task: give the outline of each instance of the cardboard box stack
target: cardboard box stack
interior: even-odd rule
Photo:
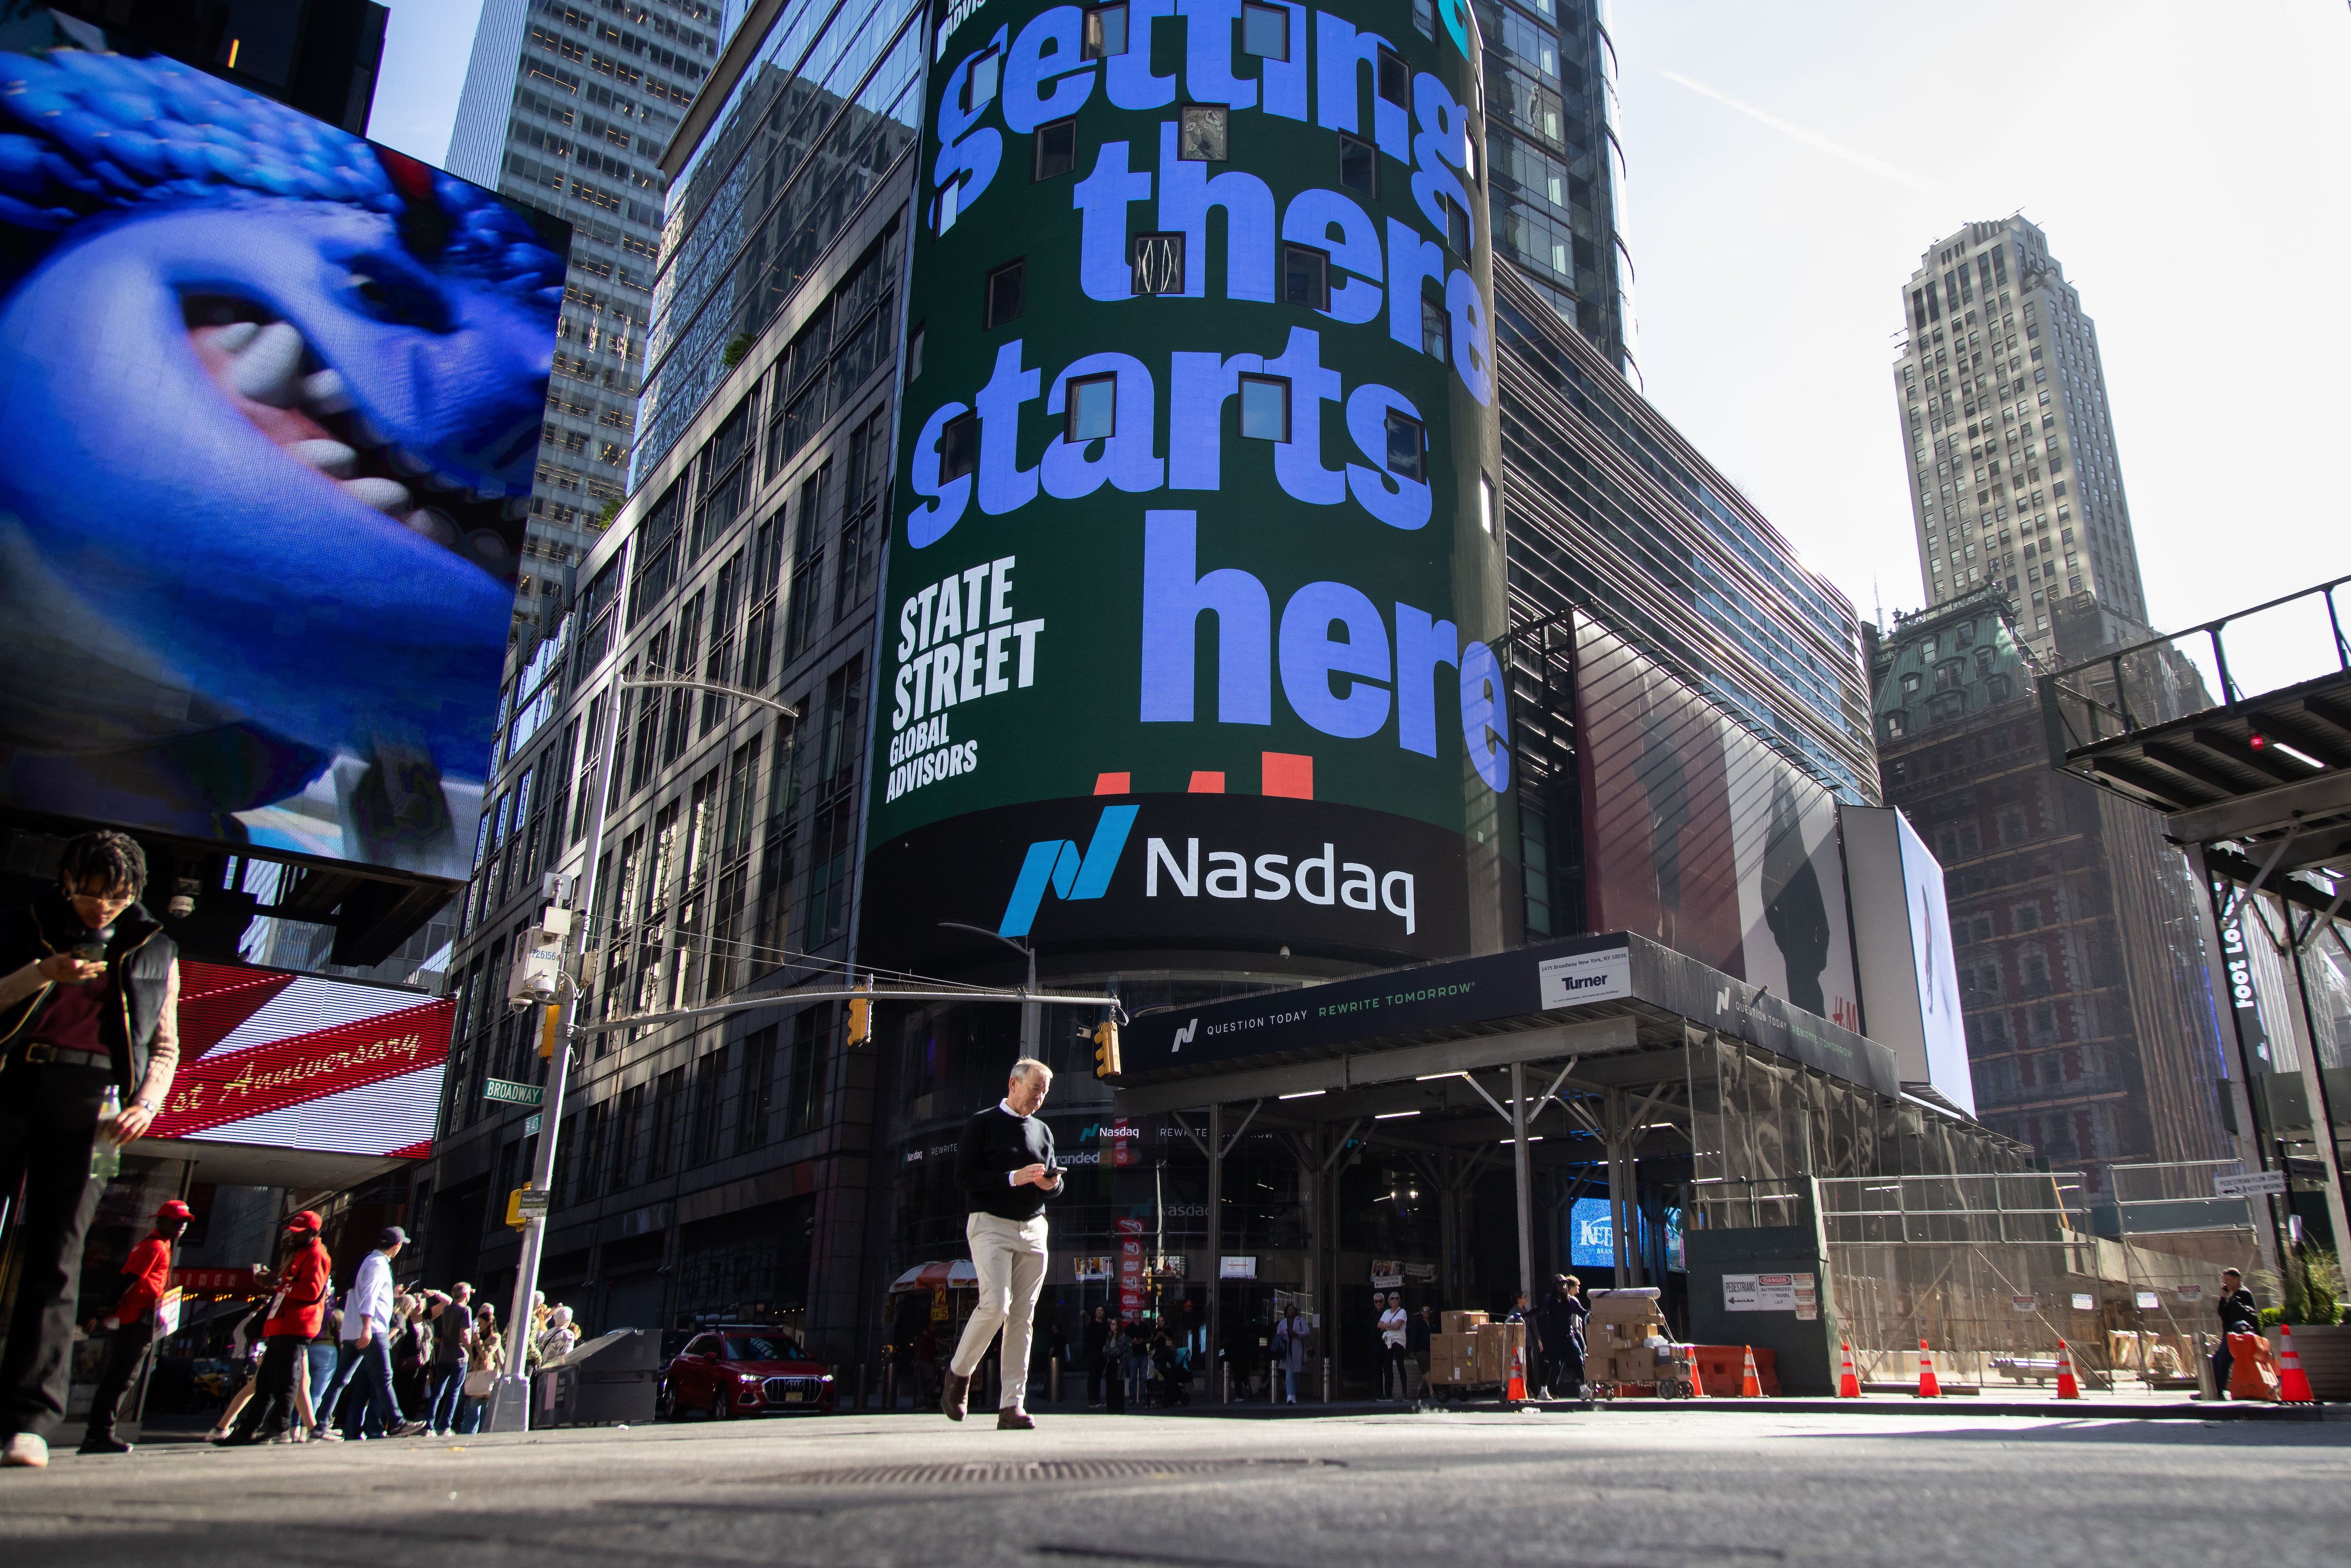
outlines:
[[[1526,1354],[1526,1329],[1523,1323],[1494,1323],[1486,1312],[1448,1311],[1441,1314],[1439,1331],[1431,1336],[1431,1362],[1427,1382],[1457,1385],[1500,1385],[1508,1379],[1512,1351]]]
[[[1520,1323],[1486,1323],[1477,1329],[1474,1347],[1476,1354],[1476,1383],[1482,1385],[1501,1385],[1510,1377],[1512,1353],[1516,1351],[1522,1358],[1526,1346],[1526,1324]]]
[[[1595,1384],[1656,1383],[1662,1378],[1687,1377],[1686,1354],[1678,1360],[1685,1369],[1677,1372],[1671,1333],[1659,1311],[1656,1287],[1593,1291],[1587,1322],[1586,1378]],[[1666,1342],[1658,1346],[1648,1343],[1652,1338]]]
[[[1477,1375],[1476,1330],[1488,1324],[1487,1312],[1447,1311],[1440,1314],[1439,1332],[1431,1336],[1431,1360],[1427,1382],[1453,1385],[1473,1384],[1480,1380]]]

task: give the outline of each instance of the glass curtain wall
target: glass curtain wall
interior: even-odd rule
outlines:
[[[914,141],[920,110],[924,7],[886,0],[880,4],[798,7],[781,20],[736,84],[693,156],[673,183],[654,299],[634,475],[647,475],[678,440],[695,412]]]

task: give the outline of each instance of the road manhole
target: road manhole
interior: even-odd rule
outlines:
[[[880,1464],[810,1472],[790,1479],[808,1486],[889,1486],[999,1485],[1008,1483],[1156,1479],[1251,1469],[1295,1469],[1328,1462],[1304,1459],[1214,1459],[1081,1458]]]

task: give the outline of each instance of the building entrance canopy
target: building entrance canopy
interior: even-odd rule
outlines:
[[[1900,1092],[1893,1051],[1658,944],[1620,933],[1396,970],[1240,999],[1140,1013],[1126,1032],[1123,1111],[1134,1114],[1285,1095],[1343,1091],[1568,1055],[1592,1060],[1578,1075],[1625,1083],[1685,1080],[1691,1035],[1728,1037],[1891,1098]]]
[[[1490,1163],[1507,1155],[1515,1166],[1517,1280],[1536,1299],[1537,1234],[1554,1235],[1562,1206],[1603,1187],[1610,1208],[1616,1284],[1635,1286],[1666,1266],[1664,1226],[1643,1221],[1642,1193],[1663,1204],[1795,1171],[1862,1175],[1879,1168],[1894,1118],[1973,1126],[1902,1092],[1893,1051],[1691,958],[1631,934],[1613,934],[1136,1016],[1125,1035],[1122,1115],[1171,1115],[1207,1156],[1210,1256],[1221,1249],[1223,1162],[1245,1133],[1271,1134],[1287,1145],[1311,1193],[1309,1296],[1341,1276],[1334,1238],[1335,1168],[1351,1149],[1374,1144],[1423,1166],[1444,1197],[1444,1280],[1461,1279],[1462,1197]],[[1184,1113],[1206,1111],[1205,1128]]]

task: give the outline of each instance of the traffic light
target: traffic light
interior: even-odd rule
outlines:
[[[871,1037],[872,1002],[869,998],[857,998],[850,1000],[847,1042],[852,1048],[866,1042]],[[859,988],[870,990],[870,983]]]
[[[560,1004],[549,1004],[543,1007],[540,1040],[538,1055],[543,1060],[552,1060],[561,1031],[560,1026],[561,1009]]]
[[[1092,1035],[1095,1049],[1095,1062],[1094,1074],[1098,1080],[1115,1079],[1123,1075],[1119,1027],[1115,1018],[1108,1018],[1101,1022]]]

